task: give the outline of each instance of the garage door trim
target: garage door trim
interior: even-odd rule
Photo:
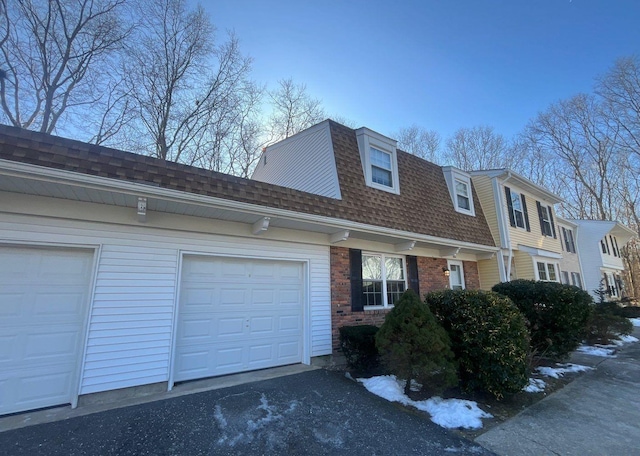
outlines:
[[[302,264],[303,270],[303,301],[302,318],[303,322],[302,329],[302,362],[305,364],[310,364],[310,295],[309,286],[310,280],[309,273],[310,269],[309,265],[310,259],[301,257],[287,257],[265,256],[245,255],[241,254],[235,255],[211,253],[207,252],[189,251],[181,250],[179,256],[179,260],[176,289],[174,300],[175,304],[175,309],[173,320],[173,329],[171,349],[171,360],[169,370],[169,375],[168,390],[171,391],[174,385],[174,379],[178,329],[180,306],[180,300],[183,272],[183,265],[186,257],[198,256],[212,258],[221,258],[286,262]]]

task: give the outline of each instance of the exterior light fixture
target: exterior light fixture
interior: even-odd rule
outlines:
[[[445,276],[448,277],[450,276],[450,271],[447,267],[443,267],[442,270]]]

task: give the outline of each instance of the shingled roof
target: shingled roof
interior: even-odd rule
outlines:
[[[474,191],[476,218],[457,213],[451,202],[442,170],[439,166],[398,150],[398,160],[401,194],[397,195],[367,187],[364,180],[355,131],[331,121],[331,132],[342,195],[342,200],[334,199],[262,182],[246,179],[137,154],[26,130],[0,125],[0,159],[128,182],[149,184],[168,189],[303,213],[318,215],[404,231],[490,246],[495,245]]]
[[[442,167],[400,150],[397,151],[397,159],[400,189],[400,195],[379,190],[366,185],[355,131],[331,121],[331,133],[339,181],[342,194],[342,204],[348,207],[348,212],[358,219],[369,223],[411,232],[427,234],[438,237],[495,246],[493,239],[476,193],[473,190],[475,217],[459,213],[454,208],[444,176]]]

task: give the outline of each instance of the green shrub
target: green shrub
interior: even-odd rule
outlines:
[[[577,348],[586,335],[593,307],[593,300],[587,292],[577,287],[553,282],[545,282],[520,279],[495,285],[492,290],[509,297],[525,316],[529,323],[532,350],[540,356],[545,356],[557,360],[565,359],[571,352]]]
[[[446,290],[427,294],[425,300],[431,310],[450,336],[452,347],[459,365],[462,386],[466,389],[488,392],[499,399],[508,394],[520,391],[528,383],[528,369],[529,335],[523,315],[508,298],[491,292],[462,290],[458,291]]]
[[[627,306],[625,307],[621,307],[618,312],[620,316],[627,318],[640,318],[640,306]]]
[[[633,330],[633,326],[629,319],[623,316],[623,308],[616,302],[597,303],[594,307],[594,311],[590,319],[587,337],[587,342],[593,344],[593,343],[608,344],[619,335],[629,335]]]
[[[344,326],[339,328],[340,340],[340,346],[349,367],[358,370],[364,371],[374,369],[379,365],[379,358],[377,349],[375,343],[375,336],[379,329],[378,327],[371,325],[361,325],[359,326]]]
[[[428,308],[413,291],[407,290],[396,302],[393,309],[386,315],[385,321],[376,335],[376,344],[383,362],[388,369],[399,378],[405,380],[405,394],[409,395],[412,380],[417,380],[425,387],[436,390],[457,384],[456,369],[448,335]]]

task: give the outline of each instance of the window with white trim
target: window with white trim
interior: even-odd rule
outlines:
[[[615,276],[609,272],[604,273],[606,292],[610,297],[615,298],[619,297],[619,282]]]
[[[538,215],[540,219],[540,228],[544,236],[555,237],[555,232],[553,225],[553,221],[551,213],[551,208],[542,204],[538,203]]]
[[[471,179],[467,173],[457,168],[451,166],[447,166],[442,168],[454,208],[458,212],[466,215],[475,216]]]
[[[391,255],[362,253],[362,286],[365,309],[391,307],[404,292],[407,286],[406,282],[405,261],[404,257]]]
[[[471,206],[470,203],[470,196],[469,187],[467,183],[460,180],[456,179],[455,184],[455,189],[458,209],[461,209],[465,211],[470,211]]]
[[[465,289],[464,271],[462,261],[458,261],[450,260],[448,263],[449,274],[450,288],[453,290],[461,290]]]
[[[567,285],[571,284],[569,277],[569,272],[567,271],[563,271],[561,272],[562,282],[563,284],[567,284]]]
[[[515,226],[522,228],[525,228],[525,222],[524,211],[522,203],[521,195],[516,192],[512,190],[510,193],[513,217],[514,218]]]
[[[364,127],[356,130],[356,134],[365,180],[367,186],[392,193],[399,194],[400,192],[397,161],[397,142],[385,136]]]
[[[388,187],[393,188],[392,158],[391,154],[380,150],[374,147],[370,147],[371,178],[372,182]]]
[[[538,261],[536,264],[537,268],[537,280],[543,281],[547,281],[558,282],[557,270],[558,270],[556,263],[550,263]]]
[[[570,253],[576,253],[575,242],[573,232],[574,231],[568,228],[562,227],[561,226],[562,236],[563,234],[564,246],[565,250]]]
[[[572,285],[582,288],[582,284],[581,277],[580,273],[574,272],[572,272],[571,275]]]

